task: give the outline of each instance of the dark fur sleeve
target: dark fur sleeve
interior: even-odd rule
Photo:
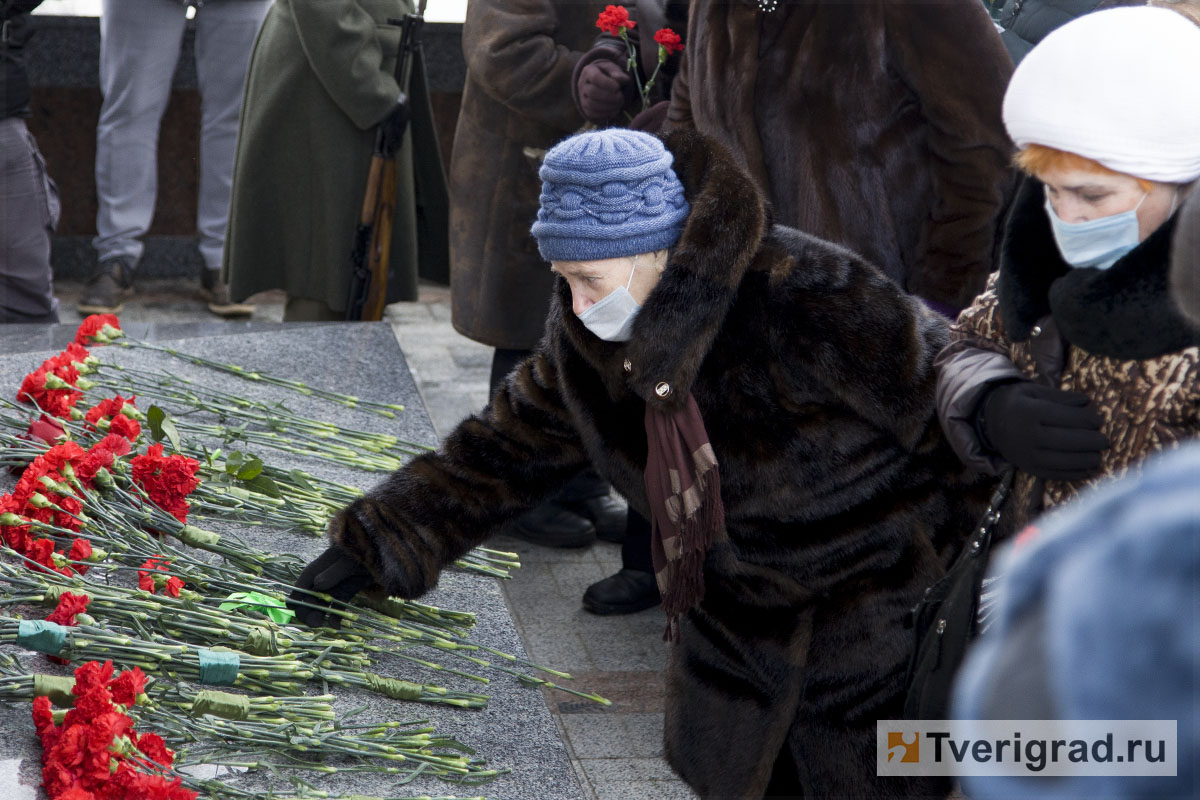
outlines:
[[[691,129],[695,127],[691,106],[691,100],[688,73],[688,51],[692,49],[689,43],[692,30],[689,26],[689,37],[685,44],[685,51],[679,55],[679,69],[672,82],[670,102],[666,122],[663,128],[664,132]]]
[[[1179,215],[1179,221],[1173,241],[1170,268],[1170,283],[1173,300],[1186,318],[1190,319],[1195,325],[1200,325],[1200,190],[1193,190]]]
[[[549,358],[539,353],[524,361],[481,413],[464,421],[447,438],[438,451],[418,457],[337,515],[330,524],[329,537],[363,562],[386,593],[402,597],[417,597],[436,585],[439,570],[491,535],[503,522],[532,507],[571,478],[587,461],[559,392],[555,370]]]
[[[772,229],[773,240],[795,258],[788,271],[776,270],[775,318],[780,320],[777,346],[788,368],[819,381],[831,394],[863,418],[892,433],[903,448],[913,449],[934,419],[935,372],[933,358],[948,341],[948,322],[903,290],[873,266],[850,251],[783,226]]]
[[[893,65],[915,96],[928,126],[929,160],[936,165],[936,204],[926,223],[922,238],[924,245],[906,285],[911,292],[956,309],[965,308],[982,289],[987,276],[995,267],[1002,221],[1013,194],[1016,173],[1009,163],[1013,149],[1000,116],[1003,97],[1013,67],[984,7],[976,0],[934,3],[887,3],[887,34]]]

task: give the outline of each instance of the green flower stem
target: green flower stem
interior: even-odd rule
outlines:
[[[410,661],[421,665],[428,669],[444,672],[468,679],[486,684],[490,684],[490,679],[480,676],[440,665],[434,662],[424,660],[403,652],[399,649],[394,649],[389,651],[394,655],[402,659]]]
[[[619,30],[619,35],[625,44],[626,48],[627,61],[626,66],[628,71],[633,75],[641,104],[641,110],[645,111],[648,106],[647,94],[642,85],[636,51],[632,42],[628,36],[626,28],[622,26]]]
[[[214,413],[223,418],[232,417],[262,422],[270,426],[278,425],[287,428],[305,429],[315,432],[346,439],[359,440],[366,446],[382,451],[402,445],[419,448],[423,446],[404,442],[394,435],[350,429],[336,424],[295,414],[280,403],[270,404],[228,394],[212,388],[194,386],[192,381],[175,376],[170,376],[102,363],[101,369],[112,369],[122,373],[120,381],[102,378],[95,383],[110,390],[127,391],[161,400],[179,402]],[[182,382],[193,386],[188,389],[179,389],[175,385]]]
[[[402,405],[360,399],[359,397],[308,386],[302,382],[268,375],[248,370],[238,365],[228,364],[185,353],[169,348],[161,347],[148,342],[126,338],[111,343],[124,347],[135,347],[164,353],[193,364],[236,376],[249,381],[265,383],[290,389],[304,395],[321,397],[351,408],[362,407],[386,417],[395,417],[393,412],[405,410]]]

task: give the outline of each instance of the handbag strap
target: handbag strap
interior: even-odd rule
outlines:
[[[972,558],[990,548],[991,540],[1001,517],[1001,508],[1009,496],[1014,479],[1015,470],[1010,467],[1002,474],[1001,479],[991,497],[988,508],[984,513],[975,529],[975,535],[967,549]]]

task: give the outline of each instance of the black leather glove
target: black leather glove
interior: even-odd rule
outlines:
[[[401,92],[399,99],[391,111],[379,124],[379,128],[381,135],[381,151],[383,156],[389,158],[395,155],[401,146],[410,118],[410,111],[408,98],[406,94]]]
[[[617,116],[626,103],[627,92],[632,83],[632,77],[622,66],[606,58],[600,58],[583,67],[579,74],[577,92],[579,99],[579,110],[585,119],[594,123],[601,124]]]
[[[323,610],[297,605],[294,600],[323,606],[324,601],[305,590],[327,594],[342,602],[349,602],[357,593],[375,582],[368,570],[342,547],[335,545],[330,547],[303,570],[296,583],[296,587],[287,600],[287,607],[295,612],[298,621],[310,627],[318,627],[322,625],[340,626],[341,617],[335,615],[329,615]]]
[[[984,444],[1021,470],[1041,478],[1060,480],[1079,480],[1098,473],[1101,465],[1101,453],[1109,447],[1109,441],[1099,430],[1102,419],[1091,406],[1088,395],[1078,392],[1070,392],[1023,380],[1017,382],[997,385],[984,396],[976,415],[976,426]]]

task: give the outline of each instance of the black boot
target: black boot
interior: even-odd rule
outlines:
[[[569,548],[582,547],[592,544],[596,538],[596,531],[591,521],[555,501],[548,501],[506,525],[502,532],[528,542],[548,547]]]
[[[623,568],[619,572],[588,587],[583,597],[583,606],[587,611],[599,615],[613,615],[634,613],[660,604],[661,600],[655,577],[652,573]]]
[[[606,541],[620,543],[625,537],[627,505],[610,494],[611,486],[592,469],[588,469],[578,475],[563,489],[558,498],[560,504],[591,521],[597,537]]]

